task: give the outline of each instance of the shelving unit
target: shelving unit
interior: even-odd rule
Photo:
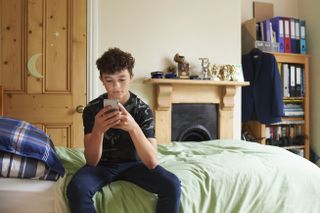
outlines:
[[[284,126],[288,125],[293,126],[301,125],[301,134],[304,139],[304,145],[299,145],[283,146],[283,148],[290,150],[297,150],[301,149],[304,153],[304,157],[308,159],[310,158],[310,103],[309,80],[309,55],[298,54],[280,53],[271,53],[275,56],[278,63],[283,63],[300,65],[304,67],[303,71],[304,73],[304,97],[284,97],[284,102],[297,102],[301,103],[304,111],[304,115],[299,117],[283,117],[282,122],[272,125],[277,126]],[[267,126],[256,121],[250,121],[243,124],[245,128],[249,130],[253,135],[256,138],[263,144],[267,144],[268,135],[267,131]]]

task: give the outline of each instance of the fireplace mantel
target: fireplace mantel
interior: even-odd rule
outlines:
[[[149,83],[154,85],[154,102],[155,124],[155,129],[158,143],[167,144],[171,142],[171,115],[172,113],[171,108],[173,103],[212,103],[219,104],[218,122],[218,137],[222,139],[233,139],[233,114],[235,101],[234,100],[237,87],[246,86],[250,84],[247,82],[223,81],[201,80],[175,79],[145,79],[143,83]]]

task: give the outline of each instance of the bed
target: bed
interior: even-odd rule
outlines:
[[[54,191],[56,182],[50,181],[43,181],[27,179],[9,178],[0,178],[0,213],[19,213],[24,212],[31,213],[51,213],[55,212],[54,204],[55,202]]]
[[[162,166],[174,173],[182,180],[182,192],[180,212],[189,213],[224,212],[320,212],[320,168],[307,160],[284,149],[272,146],[237,140],[215,140],[202,142],[174,142],[168,145],[158,145],[159,161]],[[143,213],[154,212],[157,198],[152,194],[130,183],[123,181],[118,181],[105,186],[102,191],[98,192],[94,198],[98,212],[132,212]],[[65,190],[74,173],[85,163],[82,149],[56,147],[58,155],[66,170],[64,177],[55,182],[49,181],[43,181],[53,183],[45,195],[53,211],[46,212],[68,212]],[[3,193],[9,193],[9,189],[4,186],[4,178],[0,178],[0,212],[19,212],[6,207],[14,202]],[[34,197],[34,204],[40,207],[42,203],[41,199]],[[32,201],[25,200],[26,204]]]

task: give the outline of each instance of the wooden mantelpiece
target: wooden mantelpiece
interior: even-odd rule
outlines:
[[[146,79],[143,81],[154,85],[154,99],[155,127],[158,143],[166,144],[171,142],[171,116],[172,112],[171,109],[173,103],[210,103],[219,104],[218,129],[218,137],[222,139],[229,139],[233,138],[233,123],[234,97],[236,92],[236,88],[240,86],[246,86],[250,84],[247,82],[220,81],[202,80],[169,79],[168,79]]]

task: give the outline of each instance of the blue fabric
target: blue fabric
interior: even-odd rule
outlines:
[[[0,117],[0,151],[7,152],[18,155],[24,157],[33,158],[41,161],[45,164],[52,170],[58,173],[62,177],[64,174],[64,168],[59,159],[55,151],[54,146],[50,139],[48,135],[41,130],[30,124],[24,121],[11,118],[4,117]]]
[[[37,179],[42,180],[48,180],[57,181],[60,176],[57,172],[53,171],[49,168],[41,161],[37,160],[33,158],[21,157],[21,156],[6,152],[0,152],[0,177],[15,178]]]
[[[82,213],[95,213],[94,203],[92,199],[95,193],[100,190],[105,185],[118,180],[124,180],[135,184],[148,191],[158,195],[158,200],[156,210],[157,213],[176,213],[179,211],[181,191],[181,185],[180,181],[176,176],[159,165],[155,168],[151,170],[144,166],[142,162],[134,161],[133,162],[117,163],[113,163],[106,165],[99,165],[96,167],[86,165],[79,170],[76,173],[68,186],[67,195],[71,212]]]
[[[250,82],[249,86],[242,87],[242,122],[253,120],[257,120],[264,124],[268,124],[281,121],[281,117],[284,116],[283,107],[283,100],[282,85],[280,75],[278,69],[278,65],[274,55],[257,50],[254,50],[247,54],[242,56],[242,61],[244,80]]]

